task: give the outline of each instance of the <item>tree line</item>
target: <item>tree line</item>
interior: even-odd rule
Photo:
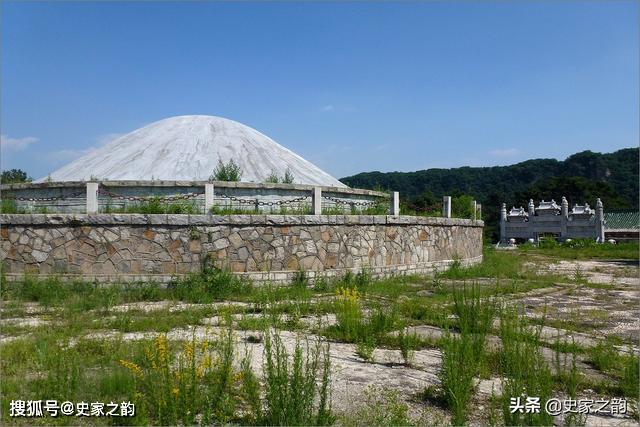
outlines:
[[[507,166],[483,167],[464,167],[448,169],[431,169],[412,172],[366,172],[343,178],[340,181],[352,187],[393,191],[399,191],[406,204],[418,211],[433,209],[441,203],[442,195],[457,197],[468,195],[482,204],[486,237],[496,240],[498,232],[499,211],[501,204],[525,206],[530,198],[537,202],[542,199],[560,201],[562,196],[567,197],[570,205],[588,203],[594,207],[596,198],[601,198],[607,210],[623,208],[638,208],[639,178],[638,167],[640,149],[628,148],[611,153],[600,153],[585,151],[574,154],[562,161],[551,159],[534,159]]]

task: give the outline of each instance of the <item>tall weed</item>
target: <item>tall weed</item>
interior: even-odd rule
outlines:
[[[476,346],[475,339],[472,334],[464,332],[459,336],[455,336],[447,332],[442,339],[442,367],[439,374],[442,390],[442,396],[445,403],[452,411],[452,425],[464,425],[468,416],[469,404],[474,388],[474,376],[478,373],[480,360],[474,350]]]
[[[267,332],[265,336],[265,361],[264,366],[265,406],[262,411],[263,417],[260,424],[273,425],[330,425],[333,421],[330,406],[330,369],[329,346],[318,341],[314,347],[309,347],[307,342],[306,350],[297,339],[292,356],[288,353],[280,336],[276,333]],[[322,372],[322,380],[319,387],[316,382],[318,372]],[[314,404],[317,397],[318,405]]]
[[[530,413],[510,412],[510,399],[524,396],[539,397],[541,402],[545,402],[552,396],[553,388],[553,377],[539,346],[539,339],[541,327],[535,330],[526,326],[525,318],[512,308],[504,308],[500,317],[500,335],[503,347],[501,356],[501,366],[503,377],[502,407],[505,425],[553,425],[553,417],[543,410],[538,413]]]

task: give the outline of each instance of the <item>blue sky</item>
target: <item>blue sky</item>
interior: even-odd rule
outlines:
[[[22,168],[36,179],[114,137],[165,117],[187,114],[208,114],[230,118],[254,127],[339,178],[362,171],[409,171],[437,167],[505,165],[532,158],[562,158],[581,150],[607,152],[639,145],[639,88],[638,1],[435,2],[263,3],[168,2],[22,3],[3,1],[1,7],[1,97],[2,169]]]

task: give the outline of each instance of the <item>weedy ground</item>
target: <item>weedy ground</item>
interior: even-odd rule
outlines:
[[[366,270],[337,279],[321,279],[312,284],[302,271],[289,286],[255,286],[224,272],[212,270],[184,278],[164,287],[150,282],[107,287],[88,283],[65,284],[55,279],[1,283],[0,358],[1,424],[113,424],[376,425],[462,425],[637,424],[639,384],[638,333],[640,329],[639,305],[638,245],[608,253],[596,248],[529,248],[513,251],[485,250],[483,263],[468,269],[455,265],[431,277],[405,276],[374,281]],[[9,418],[9,403],[14,399],[98,402],[134,401],[137,414],[135,418]],[[508,399],[523,394],[542,398],[607,399],[626,397],[630,405],[627,415],[554,418],[545,414],[511,414]],[[625,260],[605,259],[622,254]]]

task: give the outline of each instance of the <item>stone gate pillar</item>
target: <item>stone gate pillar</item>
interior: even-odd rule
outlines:
[[[535,226],[535,207],[533,199],[530,199],[528,205],[528,221],[527,225],[529,237],[534,239],[537,240],[537,236],[536,236],[534,228]]]
[[[561,205],[561,228],[560,239],[564,241],[567,237],[567,233],[568,211],[568,203],[567,199],[563,196],[562,198]]]
[[[506,228],[507,214],[506,205],[507,204],[503,203],[502,206],[500,213],[500,242],[502,243],[507,243]]]

